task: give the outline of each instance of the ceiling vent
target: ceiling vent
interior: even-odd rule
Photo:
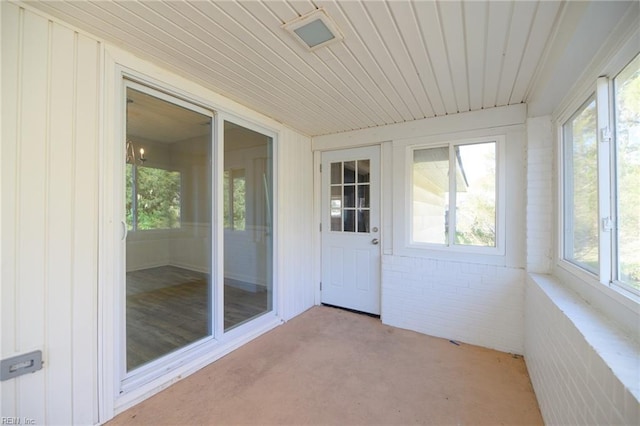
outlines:
[[[309,51],[313,51],[320,48],[343,39],[342,35],[333,21],[322,8],[314,11],[281,26],[286,30],[300,43]]]

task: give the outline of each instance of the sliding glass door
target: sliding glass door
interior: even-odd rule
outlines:
[[[272,264],[273,260],[273,138],[229,121],[224,121],[224,178],[223,182],[224,240],[224,331],[230,330],[272,310],[273,298]]]
[[[123,363],[129,372],[182,349],[212,335],[212,192],[212,113],[197,106],[129,81],[126,85],[126,154],[125,163],[126,198],[125,202],[127,235],[126,239],[125,350]]]
[[[274,135],[238,118],[230,121],[200,106],[136,82],[125,80],[126,114],[122,174],[124,242],[124,285],[119,288],[120,297],[118,323],[121,344],[117,350],[122,393],[126,393],[209,353],[218,345],[225,345],[262,324],[275,319],[273,274],[274,186]]]

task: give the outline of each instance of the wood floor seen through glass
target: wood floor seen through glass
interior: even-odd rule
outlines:
[[[209,275],[172,266],[163,266],[127,273],[126,313],[127,317],[127,371],[131,370],[158,358],[186,345],[210,335],[208,319],[210,297],[209,293]],[[224,329],[228,330],[266,312],[268,308],[268,293],[262,286],[225,279],[224,294]]]

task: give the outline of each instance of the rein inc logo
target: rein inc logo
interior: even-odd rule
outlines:
[[[6,417],[2,416],[4,417],[0,417],[0,425],[35,425],[36,423],[35,419],[30,418],[26,417]]]

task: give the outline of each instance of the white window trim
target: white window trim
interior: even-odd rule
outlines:
[[[558,125],[559,155],[559,163],[558,167],[559,173],[559,191],[561,195],[558,204],[558,208],[560,213],[559,222],[561,233],[559,233],[559,258],[563,265],[569,270],[579,271],[581,275],[597,281],[599,274],[585,268],[569,260],[565,259],[565,251],[566,239],[565,230],[567,221],[565,217],[567,213],[565,202],[566,187],[565,183],[567,170],[565,164],[567,149],[564,129],[567,124],[576,117],[592,102],[596,101],[596,112],[598,108],[597,97],[595,91],[590,93],[578,107],[563,121]],[[600,187],[598,187],[598,194],[600,194]],[[599,248],[599,253],[601,253],[601,247]],[[599,237],[600,245],[601,246],[601,239]],[[599,139],[597,142],[599,148]]]
[[[613,79],[639,54],[636,42],[639,38],[640,31],[636,30],[618,52],[611,56],[611,60],[603,66],[602,73],[588,85],[583,85],[579,95],[574,94],[570,103],[554,116],[554,124],[556,128],[557,166],[557,222],[556,266],[590,286],[625,304],[637,307],[640,302],[640,293],[617,281],[614,256],[615,232],[603,230],[603,219],[616,217],[615,206],[610,200],[615,192],[615,180],[612,175],[614,169],[613,165],[615,160],[613,138],[610,142],[604,139],[606,129],[613,137],[615,124],[614,120]],[[564,213],[564,181],[565,159],[563,127],[594,93],[596,101],[597,120],[598,166],[599,268],[598,274],[594,274],[569,261],[564,259]],[[604,190],[605,195],[601,196]]]
[[[402,171],[401,187],[402,203],[395,202],[395,228],[402,231],[396,233],[394,240],[394,253],[422,257],[430,257],[455,260],[476,263],[483,263],[500,265],[505,264],[506,242],[506,155],[505,142],[506,138],[504,134],[489,134],[485,136],[469,138],[439,138],[435,140],[427,140],[427,138],[420,138],[404,141],[403,146],[396,147],[394,156],[400,157],[395,161],[396,169]],[[455,245],[449,246],[442,244],[412,242],[412,221],[411,217],[412,207],[412,176],[413,154],[414,150],[440,147],[476,144],[485,142],[496,142],[496,247],[486,247]]]

